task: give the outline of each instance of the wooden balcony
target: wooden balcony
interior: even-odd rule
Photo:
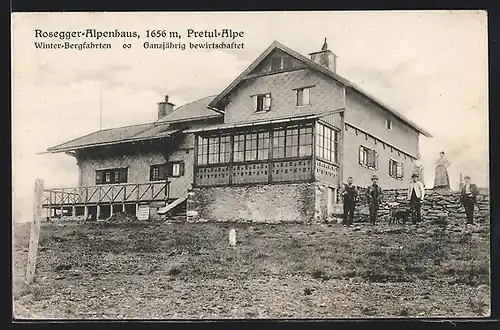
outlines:
[[[62,188],[44,189],[42,201],[42,207],[47,208],[52,207],[79,206],[105,204],[111,204],[140,203],[156,201],[166,201],[169,197],[169,182],[162,182],[131,183],[88,186],[68,188]]]

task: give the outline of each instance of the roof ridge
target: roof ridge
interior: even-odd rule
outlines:
[[[200,101],[202,100],[213,96],[215,97],[219,94],[214,94],[216,95],[211,95],[200,98],[184,104],[179,106],[172,111],[173,112],[174,112],[183,107],[193,103],[196,102]]]

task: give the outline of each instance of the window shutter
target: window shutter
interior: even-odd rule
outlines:
[[[304,88],[303,93],[303,104],[306,105],[310,104],[310,88]]]
[[[128,178],[127,177],[128,172],[128,168],[123,168],[125,169],[121,169],[120,178],[120,183],[126,183]]]
[[[359,160],[359,164],[362,165],[363,165],[363,149],[360,145],[359,151],[359,155],[358,156]]]
[[[255,95],[253,97],[252,95],[253,103],[253,107],[254,111],[257,111],[258,109],[258,97],[259,96]]]
[[[165,180],[167,175],[166,176],[167,167],[166,169],[167,165],[165,164],[161,164],[163,165],[158,166],[158,179],[161,180]]]
[[[183,162],[182,161],[179,165],[179,175],[182,176],[184,175],[185,169],[185,163]]]
[[[375,169],[378,169],[379,159],[379,157],[376,151],[375,150],[373,151],[374,157],[374,165]]]
[[[401,163],[397,163],[397,178],[399,179],[403,178],[403,167]]]
[[[392,165],[392,160],[389,160],[389,176],[393,176]]]
[[[266,95],[264,99],[264,110],[270,110],[271,104],[271,96],[270,94],[266,94]]]
[[[101,171],[96,171],[96,184],[102,184],[103,182],[103,172]]]
[[[173,174],[173,165],[172,163],[168,163],[167,166],[167,176],[171,177]]]

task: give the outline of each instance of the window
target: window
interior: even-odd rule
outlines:
[[[390,131],[391,129],[392,131],[392,121],[388,119],[386,119],[386,129]]]
[[[399,179],[403,179],[403,165],[402,163],[392,159],[390,159],[389,162],[389,175],[394,178]]]
[[[285,127],[279,127],[274,130],[273,135],[273,146],[272,155],[274,159],[279,158],[285,158]]]
[[[296,126],[288,126],[286,129],[286,134],[285,145],[286,143],[285,156],[288,157],[297,157],[298,155],[298,125],[294,125]]]
[[[246,134],[245,135],[245,161],[249,161],[256,160],[257,158],[257,133],[248,133]]]
[[[151,165],[150,168],[150,181],[161,181],[166,179],[166,164],[158,164],[156,165]]]
[[[267,93],[268,94],[262,94],[251,96],[253,97],[254,107],[254,111],[256,112],[269,111],[271,107],[271,94]]]
[[[234,154],[233,152],[234,162],[262,160],[268,159],[269,149],[269,132],[261,131],[254,131],[252,132],[236,134],[234,137]]]
[[[312,123],[284,126],[275,128],[273,134],[273,159],[310,156],[312,153]]]
[[[269,132],[259,132],[258,135],[258,142],[257,147],[258,145],[257,154],[257,159],[261,160],[265,160],[269,158],[269,141],[270,139]]]
[[[332,161],[331,157],[332,155],[331,150],[332,146],[331,141],[331,137],[332,133],[330,128],[323,126],[324,130],[324,151],[323,158],[329,161]]]
[[[271,59],[271,71],[277,71],[281,70],[281,57],[276,57]]]
[[[316,125],[317,135],[316,150],[316,154],[318,157],[331,162],[338,163],[338,131],[322,124],[318,123]]]
[[[296,104],[297,106],[301,106],[310,105],[310,93],[311,87],[306,87],[308,88],[301,88],[296,90]]]
[[[224,136],[220,136],[220,156],[219,163],[227,163],[230,161],[231,149],[231,137],[228,135]]]
[[[184,162],[171,162],[167,164],[167,168],[168,176],[171,177],[177,177],[182,176],[184,175],[184,171],[185,165],[184,167]]]
[[[230,160],[231,149],[230,146],[230,136],[226,135],[227,136],[203,137],[198,137],[198,142],[197,149],[198,155],[197,160],[197,164],[202,165],[209,164],[224,163],[228,163]]]
[[[219,149],[219,138],[217,137],[210,137],[208,140],[208,164],[213,164],[218,163]]]
[[[332,161],[335,161],[333,162],[338,163],[338,133],[337,131],[333,131],[334,136],[332,138],[332,146],[333,144],[332,151]]]
[[[308,156],[312,155],[312,123],[304,125],[303,124],[299,130],[299,150],[298,152],[299,156]]]
[[[158,167],[154,168],[152,168],[151,173],[151,180],[149,181],[154,181],[159,180],[159,176],[160,176],[159,172],[160,172]]]
[[[197,153],[198,155],[197,164],[203,165],[208,163],[208,138],[199,136],[201,137],[198,137],[198,148]]]
[[[233,156],[234,162],[239,162],[244,161],[244,153],[245,139],[245,135],[243,134],[238,134],[234,136],[234,151]]]
[[[367,167],[371,169],[378,169],[378,156],[375,150],[370,149],[363,146],[360,146],[359,151],[359,164],[363,166]]]
[[[180,164],[178,163],[173,163],[172,166],[172,176],[180,176]]]
[[[118,169],[96,170],[96,184],[107,184],[126,183],[127,181],[127,168],[116,168]]]
[[[293,66],[292,58],[287,56],[285,57],[283,57],[283,68],[284,70],[289,69],[291,69]]]
[[[241,132],[236,132],[232,137],[229,135],[201,137],[197,137],[197,165],[228,163],[231,161],[231,152],[232,154],[232,162],[237,163],[251,161],[268,160],[270,156],[274,159],[311,156],[313,145],[313,123],[302,123],[277,126],[273,129],[270,127],[259,127],[251,131]],[[271,139],[271,131],[273,135]]]

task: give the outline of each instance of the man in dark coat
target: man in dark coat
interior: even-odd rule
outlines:
[[[377,213],[379,208],[382,197],[382,190],[378,184],[378,177],[374,174],[371,179],[372,179],[372,185],[368,186],[366,191],[367,201],[369,206],[370,218],[371,225],[375,225],[377,217]]]
[[[465,209],[467,217],[467,224],[473,224],[474,222],[473,218],[474,214],[474,207],[476,203],[476,198],[479,192],[477,186],[471,183],[470,176],[464,176],[465,183],[461,189],[460,200]]]
[[[343,189],[341,193],[343,200],[343,221],[344,225],[350,226],[353,224],[353,220],[356,202],[358,193],[356,188],[353,184],[353,178],[349,176],[348,180],[348,184],[344,184]]]

